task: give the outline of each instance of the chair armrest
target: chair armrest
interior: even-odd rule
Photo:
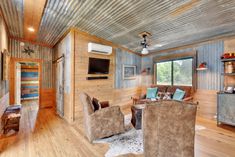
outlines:
[[[124,116],[121,111],[119,106],[112,106],[110,107],[104,108],[97,111],[91,114],[89,118],[89,122],[88,126],[90,131],[91,139],[101,138],[106,137],[119,133],[124,132],[125,128],[124,127]]]
[[[189,96],[191,97],[187,97],[182,100],[184,101],[192,101],[193,99],[193,97]]]
[[[110,106],[109,103],[109,101],[102,101],[104,102],[100,102],[101,108],[105,108]]]
[[[119,106],[111,106],[109,107],[103,108],[91,114],[91,118],[98,118],[96,117],[102,118],[104,119],[109,118],[109,119],[115,116],[116,115],[122,115],[124,118],[124,115],[123,115]]]

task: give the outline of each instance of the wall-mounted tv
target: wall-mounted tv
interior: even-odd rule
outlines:
[[[109,69],[110,61],[109,59],[91,58],[89,58],[89,61],[88,74],[107,74],[109,73]]]

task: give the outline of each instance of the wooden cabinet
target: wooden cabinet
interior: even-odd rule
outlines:
[[[218,102],[217,107],[217,120],[218,124],[221,123],[229,124],[230,125],[234,125],[235,127],[235,94],[219,93],[217,95]]]

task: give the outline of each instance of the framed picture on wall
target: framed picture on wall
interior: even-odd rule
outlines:
[[[10,56],[9,52],[5,49],[2,53],[2,58],[1,56],[2,60],[2,78],[1,76],[2,80],[9,80],[8,76],[9,74],[9,68]]]
[[[136,79],[136,66],[130,65],[123,65],[123,78],[124,80],[131,79]]]

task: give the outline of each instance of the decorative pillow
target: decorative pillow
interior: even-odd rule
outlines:
[[[156,98],[157,96],[158,88],[147,88],[147,92],[146,97],[147,99]]]
[[[177,100],[182,101],[184,97],[185,93],[186,92],[177,88],[173,96],[173,100]]]
[[[157,95],[158,95],[158,99],[164,99],[162,98],[166,95],[164,94],[166,93],[162,92],[159,91]]]
[[[162,99],[164,100],[168,100],[172,99],[172,93],[168,92],[167,92],[165,93],[164,94],[164,95]]]
[[[101,107],[101,105],[98,99],[94,98],[93,97],[92,102],[94,111],[96,111],[100,109]]]

